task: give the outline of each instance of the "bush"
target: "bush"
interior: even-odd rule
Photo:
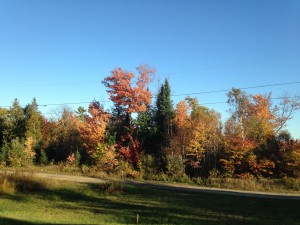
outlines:
[[[11,174],[0,174],[0,193],[5,194],[12,194],[16,192],[20,192],[35,191],[40,190],[45,188],[46,184],[46,183],[36,179],[33,175],[25,175],[21,173],[15,173]]]
[[[103,144],[98,144],[98,147],[101,151],[98,152],[93,154],[92,157],[94,159],[96,166],[97,167],[99,171],[104,171],[107,173],[111,173],[115,172],[119,164],[118,156],[115,150],[115,148],[116,147]]]
[[[44,165],[48,165],[49,162],[48,159],[46,152],[43,150],[41,150],[40,156],[39,160],[40,164],[46,166]]]
[[[8,175],[0,174],[0,194],[14,194],[16,190],[14,183],[10,182],[7,176]]]
[[[186,176],[185,171],[184,159],[183,159],[181,155],[167,155],[166,158],[166,174],[172,179],[176,179],[174,180],[180,179],[180,177]]]
[[[280,179],[279,182],[276,182],[281,184],[287,189],[300,191],[300,179],[290,178],[285,177],[285,178]]]
[[[3,165],[7,165],[8,161],[8,154],[10,147],[9,143],[5,141],[3,145],[0,150],[0,163]]]
[[[99,184],[98,189],[101,192],[99,193],[104,193],[106,195],[115,195],[122,194],[124,192],[125,188],[125,186],[123,182],[115,181],[112,182],[104,183]]]
[[[116,170],[118,176],[119,175],[121,178],[122,179],[130,177],[129,173],[130,175],[134,170],[133,168],[128,162],[124,161],[120,161],[120,163]]]
[[[75,153],[75,164],[76,166],[80,166],[81,162],[81,155],[78,149],[77,149]]]
[[[23,141],[22,141],[18,138],[14,139],[13,139],[9,145],[8,158],[8,165],[15,167],[19,167],[27,163],[25,159],[26,157],[25,151],[25,147]]]
[[[143,157],[142,166],[142,171],[144,175],[143,176],[144,179],[153,179],[154,176],[158,174],[158,164],[154,157],[151,155],[146,155]]]
[[[10,142],[4,142],[3,146],[1,147],[0,154],[0,160],[1,164],[16,167],[18,167],[27,165],[32,164],[33,160],[35,156],[35,152],[33,150],[33,143],[32,138],[27,138],[25,142],[17,137]]]

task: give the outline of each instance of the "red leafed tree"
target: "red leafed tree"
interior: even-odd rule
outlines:
[[[152,94],[148,88],[148,84],[152,81],[152,77],[153,77],[155,73],[155,69],[151,68],[147,66],[143,65],[136,68],[139,74],[136,84],[134,86],[132,81],[135,76],[134,73],[126,71],[121,68],[117,68],[112,71],[110,76],[106,77],[102,82],[108,89],[107,91],[111,99],[116,105],[121,107],[129,113],[140,112],[146,111],[147,108],[151,103]]]
[[[132,164],[135,168],[139,168],[140,166],[141,161],[142,143],[130,133],[129,132],[127,133],[120,138],[122,139],[118,142],[117,147],[119,150],[119,151],[126,161],[127,161]]]
[[[139,75],[136,77],[134,73],[126,71],[121,68],[117,68],[112,71],[110,76],[106,77],[102,82],[108,89],[107,91],[111,99],[114,103],[116,108],[121,111],[120,115],[127,115],[126,118],[128,118],[130,122],[120,125],[118,130],[117,139],[117,147],[122,156],[136,168],[138,168],[141,156],[142,145],[142,141],[137,138],[136,132],[136,128],[134,124],[132,124],[131,114],[136,113],[145,112],[151,103],[152,94],[148,87],[155,73],[155,69],[149,67],[145,65],[143,65],[136,68]],[[116,118],[114,119],[122,121],[122,118]]]

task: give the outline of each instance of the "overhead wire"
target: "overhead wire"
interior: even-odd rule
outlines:
[[[237,89],[245,90],[250,89],[254,89],[268,87],[281,86],[295,84],[300,84],[300,81],[292,81],[294,82],[290,82],[271,84],[262,85],[243,87]],[[171,94],[171,96],[184,96],[197,95],[206,94],[223,92],[227,92],[231,90],[232,89],[222,89],[218,90],[215,90],[199,92],[188,93],[178,94]],[[43,107],[51,106],[70,105],[88,104],[91,102],[69,102],[65,103],[52,103],[42,104],[38,104],[38,106]],[[208,104],[223,104],[228,102],[210,102],[208,103],[202,103],[203,105]],[[97,101],[100,102],[111,102],[107,100],[103,100],[101,101]],[[5,108],[11,107],[9,106],[0,106],[0,107]],[[277,98],[270,98],[273,99],[279,99]],[[300,96],[293,96],[296,97],[300,97]],[[152,97],[155,98],[155,96]]]
[[[269,98],[272,100],[283,99],[287,98],[288,99],[296,98],[300,98],[300,96],[293,96],[289,97],[279,97]],[[202,105],[217,104],[224,104],[229,102],[226,101],[222,101],[224,102],[213,102],[199,103]]]
[[[53,83],[36,84],[32,84],[16,85],[0,86],[0,88],[14,88],[31,87],[36,87],[53,86],[59,86],[66,85],[83,84],[87,84],[91,83],[98,84],[98,82],[101,83],[98,81],[79,81],[77,82],[69,82]]]
[[[280,83],[264,85],[253,86],[245,87],[238,88],[238,89],[245,90],[250,89],[254,89],[268,87],[280,86],[294,84],[299,84],[300,82],[300,81],[293,81],[295,82]],[[173,94],[170,96],[180,96],[195,95],[208,94],[212,93],[227,92],[231,90],[232,89],[223,89],[219,90],[215,90],[199,92],[192,93],[178,94]]]

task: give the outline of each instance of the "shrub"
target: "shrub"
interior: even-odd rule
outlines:
[[[27,165],[32,164],[33,160],[35,156],[35,153],[33,149],[33,140],[31,137],[27,138],[25,142],[17,137],[9,142],[4,142],[3,146],[1,147],[0,154],[0,160],[1,164],[16,167],[24,166]]]
[[[81,160],[81,155],[78,149],[77,149],[75,153],[75,164],[76,166],[80,166]]]
[[[40,190],[45,188],[46,184],[46,183],[36,179],[33,175],[27,175],[20,173],[15,173],[11,174],[0,174],[0,193],[7,194],[12,194],[16,192],[20,192],[35,191]]]
[[[112,182],[103,183],[99,184],[98,189],[101,192],[99,193],[104,193],[106,195],[115,195],[122,194],[124,192],[125,188],[124,182],[114,181]]]
[[[157,162],[152,155],[146,155],[143,157],[142,166],[142,171],[144,174],[143,178],[146,179],[153,179],[154,176],[158,174],[158,164]]]
[[[94,159],[96,166],[97,167],[99,171],[105,171],[106,173],[110,173],[115,172],[119,164],[118,155],[115,150],[115,148],[116,147],[98,143],[98,150],[100,150],[95,153],[93,153],[92,158]]]
[[[173,179],[177,179],[185,175],[186,177],[185,171],[184,160],[181,155],[167,155],[166,158],[166,173],[169,177]]]
[[[48,159],[46,152],[43,150],[41,150],[39,161],[40,163],[41,164],[45,166],[46,164],[47,166],[49,162]]]
[[[75,154],[74,153],[70,153],[68,157],[67,158],[67,165],[71,166],[75,164],[75,159],[76,161],[75,156]]]
[[[27,137],[29,138],[26,138],[24,145],[25,145],[24,152],[24,156],[25,164],[29,165],[33,163],[33,159],[34,159],[36,154],[35,153],[34,148],[33,150],[34,145],[34,141],[32,137]]]
[[[0,150],[0,163],[3,165],[7,165],[8,159],[8,154],[10,147],[9,143],[5,141],[4,142],[4,143]]]
[[[14,183],[10,182],[7,176],[8,175],[0,174],[0,194],[11,194],[15,193],[16,189]]]
[[[118,176],[122,178],[121,179],[127,178],[134,179],[140,177],[141,173],[138,171],[134,170],[132,165],[129,163],[125,161],[120,161],[118,166],[115,171]]]
[[[8,158],[8,165],[15,167],[19,167],[25,164],[26,164],[26,156],[24,143],[18,138],[14,139],[13,139],[9,145]]]
[[[278,183],[280,183],[287,189],[300,191],[300,179],[290,178],[285,177],[285,178],[280,179]]]

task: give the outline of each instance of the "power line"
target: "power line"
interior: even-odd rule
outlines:
[[[55,83],[51,83],[45,84],[47,83],[41,84],[35,84],[19,85],[4,86],[0,86],[0,88],[13,88],[30,87],[36,87],[53,86],[57,86],[68,85],[85,84],[93,83],[98,85],[101,82],[97,81],[79,81],[77,82],[67,82]]]
[[[72,105],[87,104],[91,103],[91,101],[87,102],[73,102],[59,103],[55,103],[41,104],[37,104],[37,106],[42,107],[53,106],[68,105]],[[102,100],[100,101],[96,101],[99,102],[111,102],[107,100]],[[0,106],[0,107],[4,108],[8,108],[12,106]],[[27,105],[20,105],[21,107],[25,107]]]
[[[48,106],[52,106],[67,105],[73,105],[84,104],[88,104],[92,102],[90,101],[88,102],[78,102],[62,103],[58,103],[42,104],[38,104],[38,106],[46,107]],[[99,102],[111,102],[107,100],[103,100],[101,101],[96,101]]]
[[[269,98],[272,100],[283,99],[287,98],[288,99],[296,98],[300,98],[300,96],[294,96],[290,97],[279,97]],[[213,102],[201,103],[201,105],[217,104],[224,104],[228,102],[226,101],[222,102]]]
[[[223,104],[227,104],[227,101],[222,101],[224,102],[213,102],[199,103],[201,105],[212,105]],[[286,97],[275,97],[273,98],[269,98],[272,100],[280,99],[284,99]],[[45,115],[52,115],[57,113],[55,112],[51,113],[42,113]],[[290,97],[287,97],[288,99],[295,98],[300,98],[300,96],[294,96]],[[79,103],[73,103],[76,104],[81,104]],[[91,103],[89,102],[84,102],[87,103]],[[65,104],[67,104],[66,102]]]
[[[254,89],[268,87],[280,86],[294,84],[299,84],[300,82],[300,81],[296,81],[292,82],[282,83],[273,84],[263,85],[256,86],[242,87],[237,89],[245,90],[250,89]],[[223,89],[219,90],[215,90],[200,92],[193,93],[177,94],[173,94],[170,96],[179,96],[196,95],[207,94],[212,93],[227,92],[231,90],[232,89]]]
[[[63,105],[71,105],[88,104],[92,102],[72,102],[70,103],[59,103],[43,104],[38,104],[39,107],[56,106]],[[227,103],[227,101],[224,101],[220,102],[211,102],[199,103],[202,105],[212,105],[223,104]],[[300,96],[293,96],[291,97],[279,97],[269,98],[272,100],[288,98],[288,99],[295,98],[300,98]],[[0,107],[4,108],[8,108],[11,106],[0,106]],[[100,102],[109,102],[111,101],[104,100],[102,101],[97,101]],[[23,106],[25,105],[20,105]]]
[[[300,81],[296,81],[292,82],[280,83],[263,85],[244,87],[238,89],[245,90],[250,89],[254,89],[266,87],[270,87],[287,85],[296,84],[300,84]],[[177,94],[173,94],[170,96],[182,96],[197,95],[222,92],[227,92],[231,90],[232,89],[222,89],[220,90],[214,90],[201,92],[193,93]],[[38,104],[38,106],[43,107],[52,106],[69,105],[88,104],[91,102],[70,102],[68,103],[56,103],[42,104]],[[202,103],[205,104],[223,104],[228,102],[213,102],[211,103]],[[107,100],[101,100],[103,101],[98,101],[101,102],[111,102]],[[1,107],[5,108],[9,108],[11,106],[0,106]],[[273,99],[279,99],[280,97],[278,98],[270,98]],[[300,96],[296,96],[294,97],[298,97]],[[155,96],[152,97],[155,98]]]

